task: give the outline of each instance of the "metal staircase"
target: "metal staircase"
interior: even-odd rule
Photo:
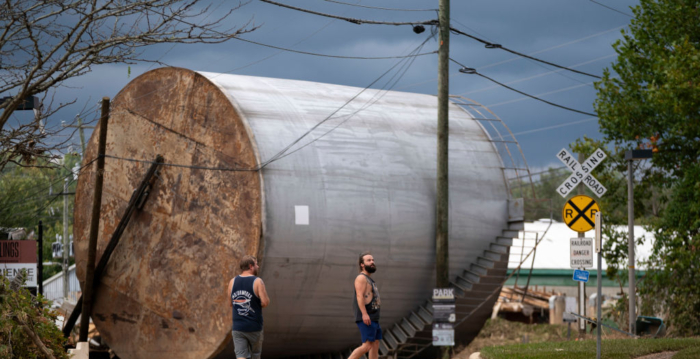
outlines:
[[[471,341],[478,333],[487,319],[491,316],[492,308],[507,274],[509,251],[513,238],[517,238],[519,232],[523,227],[522,220],[509,222],[508,229],[503,230],[501,235],[496,238],[475,262],[465,269],[449,284],[456,289],[456,309],[457,319],[455,323],[455,341],[465,343]],[[432,345],[432,302],[428,300],[406,316],[392,327],[383,331],[384,339],[380,341],[379,352],[381,358],[409,359],[416,357],[420,354],[429,355],[429,351],[434,349]]]

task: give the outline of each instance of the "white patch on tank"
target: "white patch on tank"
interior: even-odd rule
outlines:
[[[305,205],[295,205],[295,224],[298,225],[309,225],[309,207]]]

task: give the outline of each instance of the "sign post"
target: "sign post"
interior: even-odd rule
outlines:
[[[571,323],[575,323],[579,320],[576,317],[570,314],[576,311],[576,298],[572,297],[565,297],[565,310],[563,314],[563,321],[567,323],[567,340],[570,340],[571,328]]]
[[[557,191],[562,197],[565,197],[582,182],[594,193],[600,198],[608,191],[592,174],[593,169],[597,167],[607,156],[603,150],[597,149],[589,158],[584,161],[580,153],[578,160],[570,153],[566,149],[562,149],[557,154],[557,158],[573,172],[566,181],[560,185]],[[592,198],[583,195],[583,189],[579,188],[579,196],[575,196],[566,203],[563,210],[563,219],[571,229],[578,232],[580,240],[584,240],[584,233],[594,227],[593,217],[599,210],[598,206]],[[579,281],[579,314],[585,317],[585,281]],[[580,335],[585,335],[585,321],[579,320],[579,329]],[[574,250],[572,244],[572,262],[573,264]],[[592,267],[592,256],[589,261]],[[580,271],[584,267],[579,267]]]
[[[597,285],[596,306],[597,316],[596,314],[597,332],[597,359],[601,359],[601,340],[602,320],[601,318],[602,312],[601,308],[602,304],[602,264],[602,222],[601,213],[597,212],[595,215],[595,239],[597,258]]]
[[[454,332],[453,323],[456,321],[454,288],[435,288],[433,292],[433,333],[433,346],[454,346]]]

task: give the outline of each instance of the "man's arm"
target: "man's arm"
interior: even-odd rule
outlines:
[[[233,305],[231,298],[231,292],[233,285],[234,279],[231,279],[229,282],[226,295],[228,299],[228,302],[231,308]]]
[[[268,306],[270,302],[270,300],[266,291],[266,288],[264,283],[262,279],[261,278],[257,278],[254,283],[254,291],[256,295],[260,298],[262,308],[264,308]]]
[[[369,316],[366,311],[365,307],[365,303],[364,294],[366,290],[366,286],[368,285],[367,281],[363,275],[358,275],[356,278],[354,283],[357,302],[359,308],[362,314],[362,318],[363,322],[367,325],[371,325],[371,321]]]

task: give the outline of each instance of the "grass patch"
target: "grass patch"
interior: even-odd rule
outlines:
[[[696,346],[694,347],[690,347],[678,352],[676,355],[674,355],[673,359],[693,359],[700,358],[700,346]]]
[[[555,358],[588,359],[596,356],[596,340],[586,340],[584,341],[576,341],[554,342],[487,347],[482,349],[481,354],[483,359],[544,359]],[[602,358],[611,359],[624,359],[635,358],[639,356],[666,351],[682,351],[677,358],[697,358],[700,351],[700,338],[665,339],[620,339],[602,340]]]

